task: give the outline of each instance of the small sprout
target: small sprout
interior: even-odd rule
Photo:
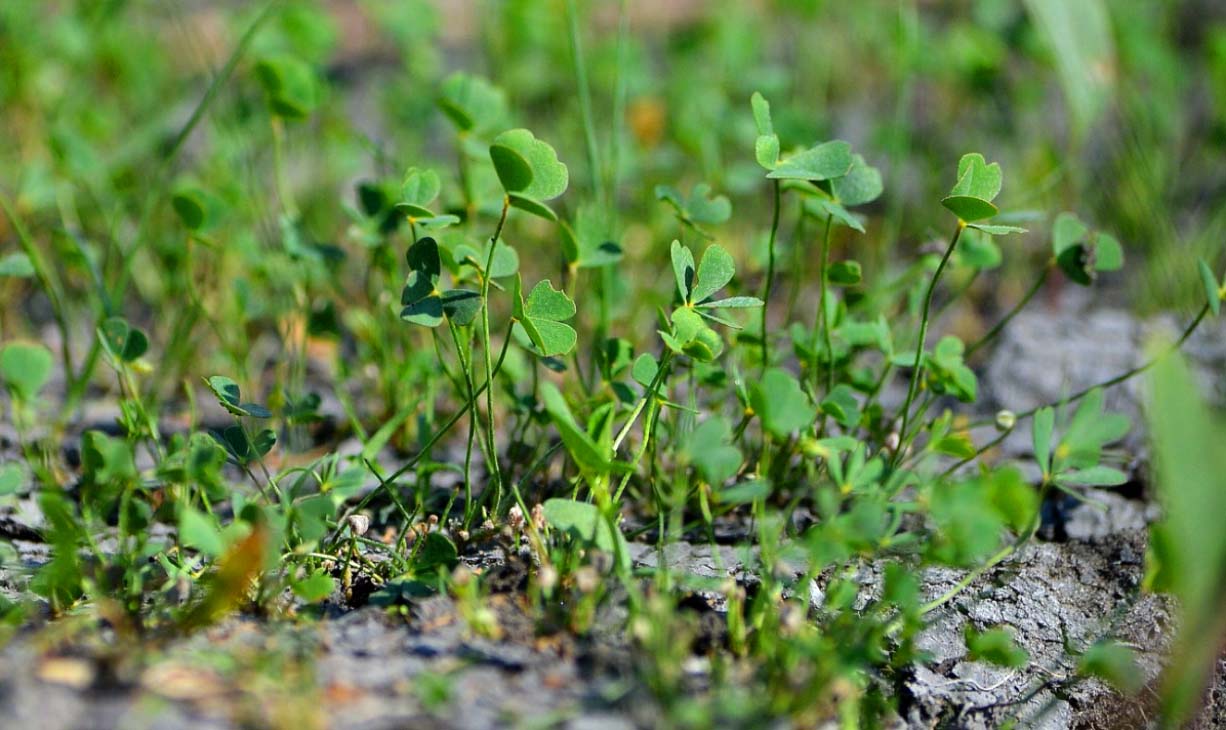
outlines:
[[[551,591],[556,587],[558,580],[558,574],[555,568],[550,564],[547,563],[542,565],[537,572],[537,583],[541,589],[547,592]]]
[[[451,576],[453,584],[458,587],[465,587],[469,585],[475,576],[472,569],[463,563],[459,563],[452,572]]]
[[[347,519],[347,523],[351,531],[354,535],[361,536],[366,534],[370,526],[370,517],[364,514],[352,514]]]
[[[508,512],[508,525],[515,534],[521,531],[525,525],[525,517],[519,505],[513,505]]]
[[[1012,431],[1016,424],[1017,419],[1016,414],[1009,410],[999,410],[995,416],[994,423],[996,430],[1002,433],[1006,433]]]
[[[581,567],[574,573],[575,585],[579,592],[585,594],[591,594],[596,590],[600,582],[600,575],[593,566],[589,565]]]

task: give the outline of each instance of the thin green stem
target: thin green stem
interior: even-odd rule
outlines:
[[[762,370],[765,371],[769,364],[768,314],[771,298],[775,268],[777,235],[780,221],[781,195],[781,188],[780,181],[775,179],[772,186],[773,213],[768,242],[768,269],[764,288],[763,303],[761,314],[761,350]]]
[[[382,480],[379,489],[372,490],[342,515],[339,526],[329,541],[334,540],[341,530],[346,519],[367,505],[381,490],[393,488],[393,482],[415,467],[420,461],[428,455],[435,444],[442,439],[469,409],[475,406],[476,400],[489,388],[491,380],[487,379],[476,391],[472,400],[454,413],[424,442],[416,454],[410,458],[395,471]],[[511,341],[509,326],[508,328],[501,352],[493,371],[495,375],[500,371]]]
[[[910,409],[918,390],[922,375],[922,365],[932,301],[936,286],[949,260],[966,225],[965,221],[959,220],[955,231],[927,287],[921,317],[920,329],[908,392],[902,408],[902,423],[900,434],[907,434],[910,417]],[[906,449],[906,442],[901,442],[893,457],[895,465]]]
[[[472,505],[471,465],[474,441],[476,430],[476,419],[473,418],[475,406],[469,405],[468,431],[465,455],[464,474],[465,520],[469,518]],[[457,352],[463,374],[467,400],[471,404],[475,403],[474,386],[470,364],[466,357],[459,335],[457,325],[448,318],[448,324]],[[445,523],[447,516],[447,510],[441,520]]]
[[[824,342],[827,349],[827,390],[833,389],[833,360],[832,337],[827,326],[827,271],[832,223],[832,216],[828,215],[824,226],[819,263],[819,301],[812,334],[813,372],[813,392],[815,399],[819,391],[820,368],[818,366],[819,334],[824,333]]]
[[[488,461],[491,482],[495,491],[495,507],[500,502],[501,479],[495,435],[495,421],[492,384],[495,373],[492,360],[489,306],[489,292],[492,267],[497,244],[508,215],[510,200],[509,196],[504,196],[500,217],[490,243],[490,248],[482,275],[481,287],[483,351],[486,375],[486,402]]]
[[[630,417],[619,432],[612,445],[612,452],[616,453],[621,444],[627,436],[639,416],[649,400],[654,397],[659,386],[664,380],[671,365],[672,351],[668,350],[664,355],[655,376],[635,407]]]

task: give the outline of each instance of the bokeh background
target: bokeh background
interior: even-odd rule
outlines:
[[[984,0],[746,1],[581,0],[575,4],[603,151],[618,156],[617,186],[628,256],[642,260],[663,250],[658,229],[670,214],[653,196],[654,185],[707,183],[733,200],[734,218],[717,235],[760,266],[770,198],[752,158],[754,130],[747,100],[756,89],[771,99],[784,147],[837,137],[847,139],[884,173],[887,193],[869,210],[868,236],[838,240],[872,271],[902,265],[948,225],[938,200],[952,183],[957,159],[965,151],[982,151],[1005,166],[1005,216],[1034,230],[1005,247],[1000,274],[970,291],[990,309],[1008,305],[1029,283],[1025,272],[1048,256],[1047,226],[1054,211],[1069,210],[1121,238],[1130,264],[1107,294],[1145,311],[1192,308],[1201,296],[1192,264],[1198,256],[1217,261],[1226,226],[1226,4],[1212,0]],[[310,64],[317,86],[317,109],[285,135],[287,179],[311,237],[346,249],[357,179],[397,180],[408,164],[452,165],[449,127],[434,105],[438,82],[457,69],[488,78],[507,92],[509,122],[530,127],[557,146],[581,191],[587,172],[564,0],[287,0],[259,34],[173,172],[174,182],[205,181],[229,206],[216,270],[275,289],[266,242],[277,234],[267,117],[252,66],[262,56],[288,52]],[[138,224],[157,160],[263,4],[162,0],[0,3],[0,186],[37,228],[52,232],[68,287],[87,290],[99,270],[104,281]],[[167,232],[136,252],[134,306],[164,301],[185,255],[181,237]],[[31,290],[9,279],[0,295],[21,299]],[[781,245],[800,245],[815,232],[800,229]],[[22,327],[16,313],[0,314],[7,331]],[[0,220],[0,241],[12,237]]]

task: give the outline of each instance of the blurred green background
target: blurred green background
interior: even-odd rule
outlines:
[[[716,236],[760,264],[770,198],[752,158],[754,130],[747,99],[757,89],[771,99],[784,147],[837,137],[847,139],[884,173],[887,194],[869,210],[868,237],[844,240],[871,271],[903,265],[949,222],[937,202],[952,183],[957,159],[965,151],[982,151],[1005,166],[1004,214],[1034,231],[1006,248],[1001,280],[976,291],[979,297],[1014,299],[1027,283],[1024,271],[1047,257],[1049,216],[1066,208],[1121,238],[1131,263],[1115,291],[1145,311],[1192,306],[1200,298],[1192,263],[1198,255],[1217,260],[1226,226],[1226,4],[1209,0],[1053,0],[688,2],[583,0],[575,4],[604,160],[613,159],[627,255],[638,261],[649,246],[655,256],[674,234],[654,185],[707,183],[733,200],[734,217]],[[217,196],[227,212],[213,239],[223,253],[209,265],[218,275],[239,270],[260,291],[277,291],[276,260],[266,243],[278,236],[271,139],[253,64],[275,54],[290,54],[309,66],[317,102],[308,117],[284,131],[285,176],[307,235],[322,244],[351,249],[355,180],[398,180],[408,164],[455,167],[448,125],[435,106],[438,83],[456,69],[487,77],[507,93],[509,123],[528,126],[555,145],[573,173],[564,213],[591,194],[564,0],[376,0],[281,2],[164,179],[158,161],[262,6],[256,3],[147,0],[83,0],[78,2],[0,3],[0,186],[33,228],[50,238],[67,290],[105,292],[129,255],[137,284],[112,310],[159,305],[175,292],[187,252],[168,206],[149,206],[151,184],[199,184]],[[6,334],[23,330],[22,313],[8,306],[0,316]],[[23,300],[30,284],[5,279],[0,295]],[[149,246],[130,246],[148,214]],[[0,218],[0,241],[12,251],[10,223]],[[261,296],[240,305],[258,317]],[[444,201],[456,203],[455,187],[444,186]]]

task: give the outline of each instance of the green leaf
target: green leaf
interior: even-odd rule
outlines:
[[[830,141],[818,145],[781,160],[776,167],[767,174],[768,179],[793,179],[813,181],[828,180],[846,175],[852,169],[853,159],[850,143],[842,141]]]
[[[422,237],[412,244],[406,252],[406,261],[410,269],[422,273],[433,280],[437,280],[441,273],[441,262],[438,245],[435,239],[431,237]]]
[[[845,206],[854,206],[866,204],[877,199],[883,193],[883,184],[880,172],[868,164],[860,154],[853,154],[851,169],[844,175],[830,180],[831,193],[838,202]]]
[[[221,406],[232,414],[238,416],[248,416],[256,418],[271,418],[271,413],[264,406],[254,403],[241,403],[241,392],[237,383],[228,377],[219,375],[207,378],[205,382],[217,398]]]
[[[401,187],[401,202],[407,205],[414,206],[431,215],[427,207],[438,197],[441,188],[441,182],[438,174],[434,170],[427,168],[410,167],[406,172]]]
[[[35,273],[34,268],[30,260],[26,254],[22,252],[15,252],[6,255],[0,258],[0,277],[5,277],[28,278],[33,277]]]
[[[693,255],[689,248],[675,239],[671,245],[670,252],[671,260],[678,292],[682,301],[687,302],[691,301],[690,291],[694,282],[696,269]]]
[[[993,218],[998,212],[996,206],[989,202],[975,197],[965,196],[951,196],[942,199],[942,205],[952,212],[961,220],[968,223]]]
[[[1058,256],[1070,247],[1084,241],[1089,231],[1087,226],[1074,214],[1070,212],[1062,212],[1055,219],[1052,230],[1052,239],[1053,253]]]
[[[1083,469],[1068,471],[1057,476],[1057,482],[1066,485],[1095,486],[1117,486],[1127,483],[1128,479],[1127,475],[1116,469],[1104,466],[1096,466]]]
[[[179,509],[178,536],[179,542],[188,547],[193,548],[210,557],[219,557],[225,552],[225,545],[214,519],[185,504]]]
[[[956,252],[957,260],[959,264],[982,270],[994,269],[1002,263],[1003,257],[1000,249],[990,235],[980,233],[977,226],[973,225],[968,228],[959,239]]]
[[[580,206],[576,214],[573,228],[564,222],[562,228],[564,248],[567,261],[578,268],[589,268],[613,265],[622,259],[623,253],[615,235],[607,211],[604,207],[589,203]]]
[[[714,500],[721,505],[735,505],[750,504],[760,499],[764,499],[771,494],[771,483],[765,479],[752,479],[714,492]]]
[[[445,569],[449,570],[459,563],[458,551],[454,543],[444,535],[438,532],[429,532],[425,536],[423,544],[416,554],[413,567],[416,574],[420,575],[424,573]]]
[[[288,119],[304,119],[315,109],[317,102],[316,80],[314,72],[310,66],[297,57],[287,54],[280,54],[262,59],[255,66],[256,75],[264,90],[272,112],[276,115]]]
[[[581,469],[592,474],[607,474],[611,469],[611,455],[597,446],[588,433],[577,424],[562,394],[550,381],[541,382],[540,391],[542,405],[557,429],[568,452]]]
[[[768,171],[774,169],[778,161],[780,150],[780,143],[772,124],[769,102],[759,93],[755,91],[751,97],[751,106],[758,134],[755,143],[755,158],[759,165]]]
[[[17,493],[21,488],[25,481],[25,474],[20,464],[14,462],[11,462],[0,465],[0,497]]]
[[[988,164],[982,154],[970,153],[963,156],[959,161],[957,182],[950,192],[949,197],[967,197],[990,203],[997,197],[1002,187],[1003,176],[999,163]]]
[[[1083,677],[1096,677],[1106,681],[1122,692],[1131,693],[1139,691],[1145,685],[1145,674],[1137,665],[1135,652],[1130,648],[1110,640],[1100,640],[1087,649],[1078,660],[1077,673]]]
[[[501,133],[494,140],[490,148],[490,155],[501,183],[508,194],[516,194],[527,200],[538,203],[556,198],[566,190],[568,183],[568,168],[558,160],[555,150],[547,143],[536,138],[530,130],[520,128]]]
[[[186,228],[192,231],[203,231],[212,225],[215,212],[219,208],[219,204],[213,197],[197,186],[185,184],[177,187],[171,198],[171,205]]]
[[[719,486],[736,474],[742,463],[742,453],[732,442],[732,430],[727,420],[717,416],[709,418],[700,424],[685,438],[682,453],[687,462],[695,465],[705,481],[712,486]]]
[[[17,341],[6,344],[0,352],[0,374],[13,399],[28,403],[34,400],[50,378],[53,360],[52,352],[40,344]]]
[[[752,384],[750,401],[755,413],[760,419],[764,429],[778,438],[785,438],[791,434],[811,425],[816,415],[816,411],[795,377],[783,369],[773,367],[767,369],[761,378]]]
[[[866,231],[864,225],[859,216],[849,211],[836,201],[820,197],[805,199],[803,204],[806,213],[821,219],[830,218],[835,222],[862,233]]]
[[[735,263],[731,255],[722,247],[717,244],[711,244],[704,252],[698,267],[697,273],[691,293],[691,302],[701,303],[728,284],[735,274]]]
[[[400,318],[413,324],[429,327],[436,327],[442,323],[443,308],[441,295],[434,286],[434,279],[421,271],[414,270],[410,272],[401,296],[402,309],[400,313]]]
[[[594,545],[598,549],[611,554],[620,554],[624,562],[628,560],[628,549],[624,538],[619,531],[614,531],[593,504],[566,499],[555,498],[544,501],[543,508],[546,521],[554,529],[567,534],[582,542]]]
[[[1051,440],[1054,427],[1055,414],[1051,407],[1039,409],[1034,415],[1032,425],[1032,441],[1034,456],[1044,476],[1049,475],[1051,470]]]
[[[760,92],[755,91],[751,97],[751,107],[757,130],[759,135],[769,135],[774,134],[774,130],[771,115],[770,104]]]
[[[982,632],[978,632],[968,625],[965,632],[965,637],[969,658],[974,661],[983,661],[1001,666],[1015,668],[1024,666],[1029,660],[1029,653],[1024,649],[1017,646],[1010,631],[1003,628],[995,628]]]
[[[829,282],[837,286],[851,286],[858,285],[862,279],[862,270],[859,262],[852,260],[838,261],[831,265],[827,272]]]
[[[336,582],[327,572],[320,570],[312,573],[307,577],[301,580],[293,582],[292,587],[293,593],[308,604],[316,603],[330,596],[336,588]]]
[[[1070,280],[1082,286],[1088,286],[1094,282],[1094,270],[1092,263],[1090,250],[1083,244],[1078,243],[1065,248],[1057,257],[1057,265]]]
[[[1096,271],[1118,271],[1123,267],[1124,257],[1122,248],[1118,240],[1109,234],[1100,232],[1096,236],[1094,246],[1094,267]]]
[[[861,415],[860,407],[851,387],[845,384],[838,384],[821,402],[820,407],[822,412],[833,417],[843,428],[852,428],[859,423]]]
[[[976,223],[969,226],[969,227],[990,235],[998,235],[1021,234],[1028,233],[1027,229],[1019,227],[1006,225],[997,225]]]
[[[122,362],[132,362],[140,358],[148,350],[148,340],[143,331],[131,327],[127,321],[121,317],[110,317],[100,325],[99,332],[104,344],[111,355]]]
[[[487,132],[500,126],[507,115],[507,106],[504,93],[484,79],[461,73],[455,73],[447,78],[441,85],[437,102],[440,108],[460,130],[481,133]]]
[[[557,221],[558,217],[555,211],[542,201],[520,193],[508,193],[508,198],[511,206],[536,216],[551,221]]]
[[[1207,263],[1202,259],[1198,261],[1198,268],[1202,285],[1205,293],[1207,303],[1213,315],[1216,316],[1220,313],[1222,294],[1222,289],[1219,285],[1214,274]]]
[[[712,195],[710,185],[701,182],[693,187],[689,196],[683,199],[676,189],[667,185],[656,186],[655,193],[657,199],[667,202],[674,209],[681,220],[692,227],[696,224],[717,224],[725,222],[731,217],[732,209],[731,203],[727,197],[722,195]]]
[[[475,291],[460,289],[449,289],[442,293],[440,299],[443,313],[458,326],[468,326],[474,321],[481,308],[480,294]]]
[[[699,309],[733,309],[756,308],[764,306],[763,301],[757,297],[745,296],[738,296],[717,300],[712,300],[694,305]]]
[[[530,339],[544,357],[553,357],[567,354],[576,346],[577,336],[575,330],[564,322],[576,314],[575,304],[564,292],[554,289],[549,280],[539,282],[525,299],[522,294],[522,279],[517,274],[514,289],[514,317],[524,329]]]

